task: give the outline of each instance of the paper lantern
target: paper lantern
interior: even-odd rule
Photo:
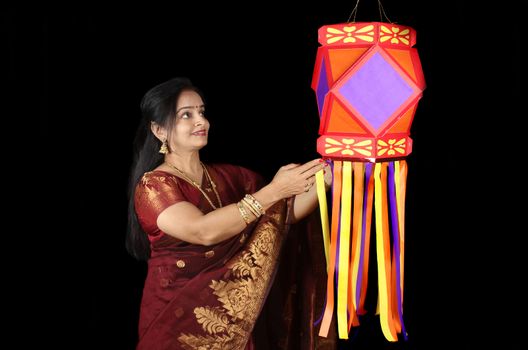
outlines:
[[[407,166],[405,159],[412,151],[412,141],[409,136],[411,126],[425,83],[418,54],[415,48],[416,32],[411,27],[381,22],[358,22],[322,26],[318,32],[319,43],[311,87],[316,94],[320,123],[317,151],[332,164],[333,178],[331,218],[328,214],[323,174],[317,174],[317,182],[328,274],[326,303],[319,335],[327,336],[335,308],[339,338],[347,338],[351,327],[359,325],[359,316],[366,313],[364,306],[368,281],[369,249],[371,227],[375,228],[378,284],[378,309],[383,334],[390,341],[398,341],[398,334],[407,337],[403,320],[404,223],[404,212]]]

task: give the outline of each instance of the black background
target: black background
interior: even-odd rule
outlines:
[[[325,2],[301,5],[268,2],[235,4],[229,3],[176,2],[169,5],[64,5],[58,8],[4,8],[2,28],[6,38],[7,76],[13,95],[7,95],[20,115],[23,128],[30,117],[37,115],[41,143],[30,143],[30,158],[45,169],[37,210],[47,226],[45,269],[34,278],[39,283],[31,300],[46,308],[35,323],[19,322],[14,328],[49,328],[37,342],[75,349],[133,349],[137,317],[145,267],[128,256],[123,246],[126,227],[126,186],[135,129],[139,120],[139,100],[148,88],[175,76],[187,76],[205,92],[212,126],[208,145],[201,154],[205,161],[229,162],[250,167],[270,179],[280,165],[314,159],[318,125],[315,97],[310,85],[317,46],[317,30],[322,25],[346,22],[356,2],[337,3]],[[527,114],[521,107],[521,52],[520,11],[515,1],[502,1],[489,8],[477,1],[435,2],[408,0],[383,2],[389,20],[415,28],[427,87],[418,107],[411,132],[414,142],[409,161],[406,234],[405,319],[410,341],[391,344],[382,338],[377,321],[366,324],[356,343],[341,343],[343,349],[441,349],[497,344],[500,349],[520,349],[526,292],[520,286],[525,273],[521,242],[527,228],[519,209],[524,206],[523,170],[523,139],[520,126]],[[355,21],[380,21],[376,1],[362,1]],[[17,337],[20,343],[32,342],[31,337]]]

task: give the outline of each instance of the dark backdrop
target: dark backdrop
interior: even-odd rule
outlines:
[[[135,129],[139,119],[139,100],[147,89],[174,76],[189,76],[205,93],[212,126],[209,144],[202,154],[206,161],[230,162],[250,167],[270,179],[280,165],[314,159],[318,120],[314,94],[310,86],[317,44],[317,30],[322,25],[346,22],[355,2],[336,4],[329,2],[299,5],[266,2],[242,4],[190,2],[161,5],[66,5],[54,8],[10,8],[3,13],[9,83],[17,94],[13,101],[21,111],[30,101],[37,104],[31,113],[39,116],[42,156],[48,186],[41,207],[49,223],[53,245],[45,260],[50,266],[39,285],[51,296],[37,298],[38,304],[48,306],[43,323],[50,328],[44,339],[56,347],[103,349],[132,349],[136,338],[136,325],[145,267],[128,256],[123,246],[126,227],[126,186]],[[521,38],[517,2],[503,1],[488,9],[476,1],[438,2],[408,0],[383,2],[388,19],[417,29],[417,44],[427,84],[411,130],[415,150],[409,157],[404,315],[410,341],[391,344],[383,340],[377,321],[365,324],[355,342],[341,343],[343,349],[393,349],[474,348],[481,345],[501,344],[500,349],[520,349],[522,313],[526,304],[520,282],[524,271],[521,240],[526,227],[513,199],[523,200],[521,162],[522,139],[520,124],[527,114],[521,107]],[[356,21],[379,21],[376,1],[362,1]]]

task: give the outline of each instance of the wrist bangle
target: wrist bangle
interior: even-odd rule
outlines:
[[[239,211],[241,215],[241,216],[246,224],[247,225],[251,224],[250,223],[249,214],[248,216],[247,212],[242,203],[242,201],[238,202],[237,201],[237,206]]]
[[[247,198],[243,198],[242,201],[242,203],[246,205],[246,206],[253,215],[257,218],[258,218],[262,215],[259,211]]]
[[[261,215],[265,214],[265,211],[262,205],[257,201],[255,197],[250,194],[246,194],[245,197],[245,198],[249,200],[250,203],[259,211]]]

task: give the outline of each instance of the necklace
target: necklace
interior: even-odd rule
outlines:
[[[177,171],[180,176],[186,181],[192,185],[200,191],[207,200],[213,209],[217,209],[217,208],[209,197],[199,184],[197,183],[181,170],[172,164],[167,162],[165,162],[168,166]],[[212,179],[204,164],[200,162],[207,180],[210,184],[216,196],[219,206],[222,207],[222,203],[218,192],[216,188],[216,185]]]

